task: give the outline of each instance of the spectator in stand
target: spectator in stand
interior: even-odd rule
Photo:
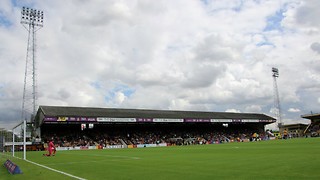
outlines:
[[[286,129],[284,129],[283,134],[283,139],[287,139],[288,137],[288,133]]]
[[[252,141],[257,141],[258,135],[256,132],[252,135]]]

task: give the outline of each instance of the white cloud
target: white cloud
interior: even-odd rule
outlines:
[[[289,107],[288,112],[298,113],[296,112],[301,112],[300,109],[294,108],[290,108]]]
[[[115,96],[115,100],[116,104],[120,104],[124,102],[126,98],[126,96],[121,92],[116,92]]]
[[[262,109],[260,105],[249,105],[249,106],[245,108],[245,112],[252,112],[257,113],[261,112]]]
[[[237,113],[241,113],[241,111],[236,109],[228,109],[224,112],[230,112]]]
[[[312,43],[310,47],[311,47],[311,49],[319,54],[320,54],[320,43],[316,42],[315,42],[313,43]]]
[[[320,39],[320,26],[317,20],[319,2],[315,0],[235,1],[161,1],[157,2],[140,0],[134,1],[124,1],[102,0],[93,2],[56,0],[58,1],[38,1],[31,4],[18,2],[14,4],[10,1],[0,1],[0,58],[1,62],[0,91],[0,122],[19,121],[23,88],[24,67],[26,52],[27,33],[20,23],[20,9],[24,5],[43,10],[45,14],[44,27],[37,32],[37,67],[39,98],[39,105],[61,105],[136,108],[246,112],[256,112],[273,115],[270,111],[273,106],[273,80],[271,74],[271,67],[279,67],[280,75],[277,80],[282,108],[290,110],[285,113],[286,122],[299,120],[299,113],[319,111],[320,81],[319,75],[320,67],[320,57],[317,39]]]

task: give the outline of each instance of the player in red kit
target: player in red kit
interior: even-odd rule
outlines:
[[[53,140],[50,140],[48,144],[48,154],[44,154],[42,155],[49,156],[55,156],[56,152],[56,150],[55,146],[53,142]]]

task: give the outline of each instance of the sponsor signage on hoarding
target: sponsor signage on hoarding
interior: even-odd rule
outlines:
[[[250,119],[210,119],[210,122],[223,123],[229,123],[236,122],[234,123],[241,122],[247,123],[250,122],[248,123],[265,122],[275,122],[272,120],[266,120]]]
[[[136,119],[134,118],[110,118],[102,117],[98,117],[97,120],[99,122],[136,122]]]
[[[242,122],[242,120],[240,119],[232,119],[232,122]]]
[[[94,117],[66,117],[63,116],[59,117],[45,117],[44,120],[46,122],[72,122],[76,121],[81,122],[95,122],[96,120],[96,118]]]
[[[96,121],[96,118],[92,117],[68,117],[68,120],[66,121],[76,121],[83,122],[90,121],[91,122]]]
[[[259,122],[276,122],[276,120],[259,120]]]
[[[161,119],[157,118],[152,120],[154,121],[152,122],[184,122],[184,120],[182,119]]]
[[[57,121],[67,121],[68,119],[68,117],[59,117],[58,116]]]
[[[45,116],[44,121],[57,121],[57,117],[46,117]]]
[[[141,123],[142,122],[147,122],[145,123],[153,122],[158,123],[167,122],[171,123],[194,122],[202,122],[221,123],[252,123],[265,122],[272,123],[277,121],[275,120],[268,120],[248,119],[204,119],[198,118],[200,119],[192,118],[180,119],[160,118],[123,118],[103,117],[71,117],[61,116],[57,117],[47,116],[44,118],[44,122],[50,123],[55,122],[89,122],[87,123],[94,122],[116,122],[120,123],[137,122]]]
[[[246,120],[242,120],[242,122],[259,122],[259,120],[253,119],[244,119]]]
[[[153,119],[151,118],[137,118],[136,121],[139,122],[153,122]]]
[[[224,122],[222,123],[228,122],[232,122],[232,119],[210,119],[210,122]]]
[[[185,122],[210,122],[210,119],[185,119],[184,123]]]

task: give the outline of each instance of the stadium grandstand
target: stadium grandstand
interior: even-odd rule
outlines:
[[[319,137],[320,135],[320,113],[310,113],[312,114],[301,115],[302,118],[309,119],[310,121],[310,123],[305,130],[304,133],[306,136],[317,137]]]
[[[291,124],[281,125],[281,127],[279,127],[279,133],[278,137],[282,135],[285,130],[286,130],[288,134],[288,138],[294,138],[303,137],[305,136],[304,132],[308,125],[306,124],[299,123],[295,124]]]
[[[35,134],[45,142],[49,139],[54,139],[55,144],[61,148],[68,149],[86,148],[90,147],[111,148],[160,146],[177,145],[206,144],[220,143],[234,141],[247,141],[252,140],[252,134],[258,134],[259,138],[267,138],[264,129],[265,125],[276,122],[274,118],[263,114],[247,113],[213,112],[187,111],[154,110],[138,109],[97,108],[91,107],[74,107],[52,106],[40,106],[35,117]]]

